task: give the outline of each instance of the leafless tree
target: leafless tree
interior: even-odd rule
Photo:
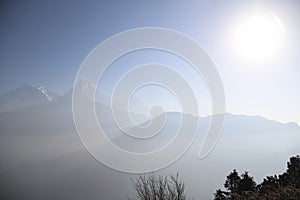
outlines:
[[[132,180],[133,185],[135,190],[136,190],[136,197],[134,198],[128,198],[128,200],[186,200],[185,186],[183,181],[180,179],[178,174],[174,175],[168,176],[158,176],[152,175],[148,176],[144,175],[140,175],[138,179],[136,180]]]

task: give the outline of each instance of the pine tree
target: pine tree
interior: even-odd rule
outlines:
[[[215,195],[215,198],[213,199],[218,200],[227,200],[228,199],[226,194],[227,193],[223,191],[219,189],[218,189],[214,195]]]
[[[246,170],[241,176],[241,178],[239,182],[239,186],[238,191],[240,193],[247,191],[254,191],[256,188],[256,183],[253,178],[254,177],[249,176],[248,172]]]
[[[289,162],[287,164],[287,171],[286,171],[288,178],[292,184],[293,184],[297,187],[300,188],[300,157],[298,156],[294,157],[291,157]]]
[[[225,188],[232,193],[238,193],[240,180],[241,179],[236,170],[235,168],[227,177],[227,179],[224,185]]]

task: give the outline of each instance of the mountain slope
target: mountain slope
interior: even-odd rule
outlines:
[[[21,108],[38,105],[48,103],[54,101],[58,96],[57,94],[53,92],[48,90],[47,88],[39,86],[30,86],[26,85],[11,91],[5,93],[1,95],[0,96],[0,112],[6,112],[15,111]]]

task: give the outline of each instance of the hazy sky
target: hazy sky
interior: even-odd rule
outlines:
[[[300,123],[300,78],[299,56],[300,48],[300,25],[298,21],[300,17],[300,1],[269,1],[265,2],[255,1],[139,1],[66,1],[0,1],[0,50],[1,54],[0,65],[0,93],[27,84],[43,85],[62,94],[71,88],[77,71],[80,65],[89,52],[98,44],[111,35],[133,28],[151,26],[169,28],[179,31],[195,39],[199,44],[203,46],[216,65],[224,84],[227,101],[227,111],[232,113],[255,114],[282,121],[295,121]],[[236,29],[244,25],[243,19],[253,16],[254,11],[264,15],[274,14],[283,27],[282,33],[278,47],[267,59],[259,60],[252,60],[241,55],[234,44]]]

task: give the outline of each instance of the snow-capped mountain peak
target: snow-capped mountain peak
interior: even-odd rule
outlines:
[[[48,102],[52,102],[55,98],[55,97],[50,95],[47,88],[46,88],[42,86],[38,86],[36,87],[43,95],[44,93],[45,97],[50,101]]]

